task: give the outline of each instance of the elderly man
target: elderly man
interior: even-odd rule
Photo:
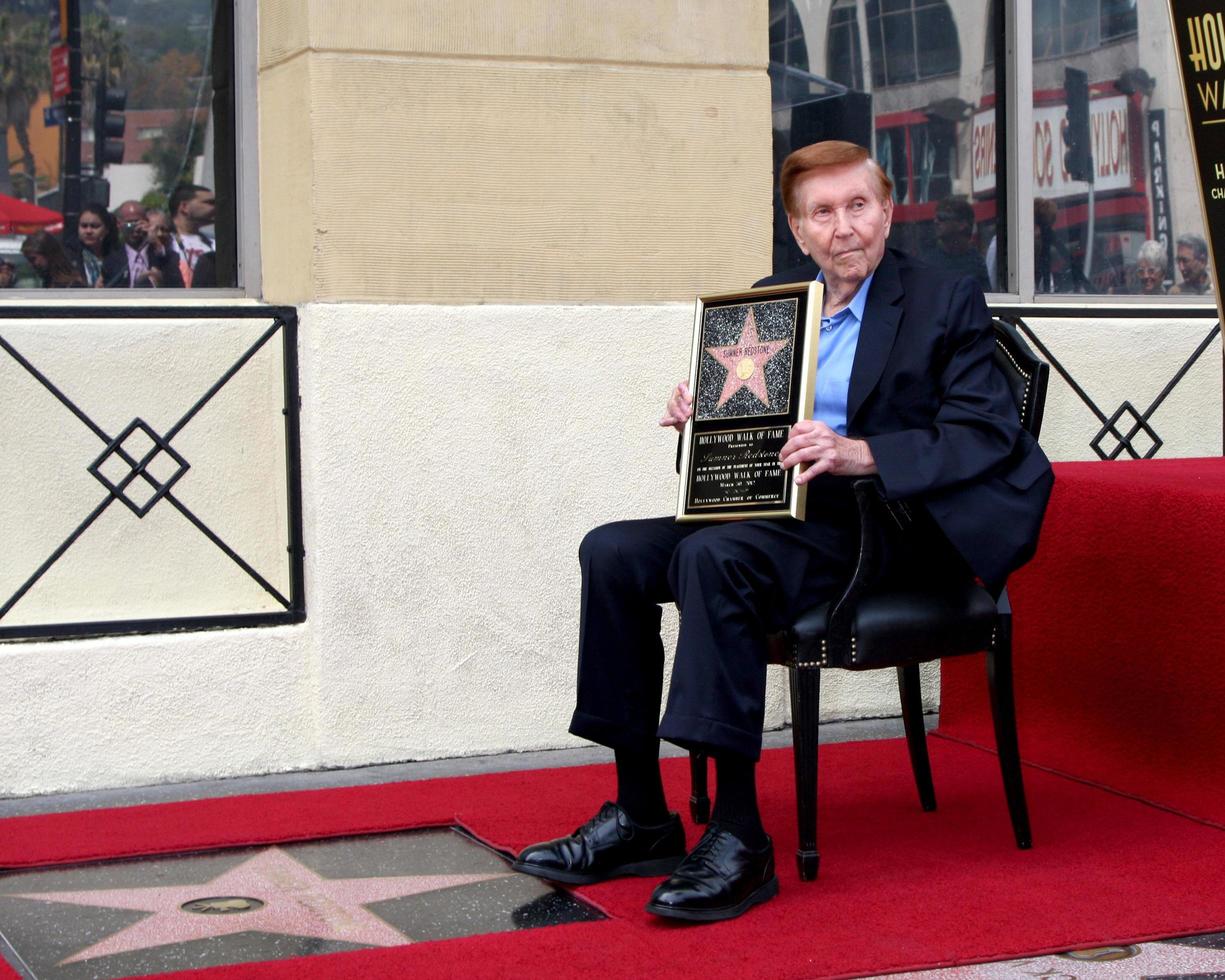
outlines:
[[[1176,242],[1176,261],[1182,281],[1169,289],[1170,294],[1203,294],[1209,292],[1212,288],[1208,270],[1208,251],[1207,244],[1203,238],[1197,235],[1188,233],[1179,236]]]
[[[179,273],[178,263],[173,253],[161,249],[151,235],[146,208],[138,202],[130,200],[120,205],[115,212],[123,245],[103,258],[101,283],[107,288],[164,287],[183,287],[183,282]]]
[[[814,420],[796,423],[780,455],[783,468],[800,468],[797,481],[808,484],[808,520],[754,520],[694,525],[665,518],[614,523],[588,533],[580,549],[582,595],[577,702],[570,731],[615,749],[617,796],[572,835],[528,847],[514,865],[520,871],[568,883],[590,883],[621,875],[672,874],[656,888],[646,908],[662,916],[701,922],[731,918],[778,893],[772,846],[756,807],[755,766],[760,754],[766,672],[766,637],[804,609],[835,596],[851,569],[859,537],[849,477],[878,473],[890,498],[909,498],[919,517],[921,544],[913,555],[895,555],[897,575],[919,560],[925,577],[978,575],[993,590],[1032,553],[1052,479],[1048,461],[1021,426],[1004,381],[994,367],[992,330],[982,291],[971,278],[950,276],[885,247],[892,216],[891,181],[860,146],[826,141],[794,152],[783,164],[780,183],[792,234],[816,264],[757,284],[824,279]],[[667,811],[658,764],[659,738],[712,753],[717,763],[717,794],[711,822],[688,856],[679,817]],[[667,708],[659,720],[663,662],[659,604],[676,601],[682,616]],[[684,382],[673,391],[660,425],[682,428],[693,408]]]

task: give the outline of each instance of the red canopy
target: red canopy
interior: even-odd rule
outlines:
[[[16,235],[29,234],[42,230],[59,230],[62,226],[62,214],[0,193],[0,234]]]

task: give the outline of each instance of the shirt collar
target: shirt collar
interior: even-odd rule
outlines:
[[[874,277],[875,269],[864,280],[848,305],[831,317],[821,319],[842,320],[849,315],[854,317],[856,321],[862,324],[869,289]],[[824,283],[824,277],[823,272],[818,272],[817,280]]]

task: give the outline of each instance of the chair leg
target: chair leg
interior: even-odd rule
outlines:
[[[936,810],[936,802],[922,710],[922,697],[919,667],[916,663],[897,667],[898,686],[910,760],[922,809],[929,812]]]
[[[798,834],[797,862],[800,879],[809,882],[817,877],[820,859],[817,847],[817,799],[820,690],[820,669],[815,666],[789,667],[793,733],[793,751],[795,768]]]
[[[1027,849],[1033,846],[1021,768],[1017,732],[1013,683],[1011,648],[1011,615],[1001,615],[995,645],[987,652],[987,675],[999,761],[1011,820],[1018,849]]]
[[[691,781],[691,795],[689,799],[689,806],[691,818],[695,824],[705,824],[710,820],[711,802],[708,793],[708,768],[707,761],[708,757],[706,753],[691,751],[689,756]]]

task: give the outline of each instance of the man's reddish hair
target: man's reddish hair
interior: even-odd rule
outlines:
[[[808,145],[792,152],[785,160],[781,169],[779,182],[783,203],[789,215],[798,216],[799,202],[795,200],[795,190],[801,180],[816,171],[844,167],[850,164],[864,164],[875,178],[881,201],[888,200],[894,184],[880,165],[870,157],[868,150],[862,146],[847,141],[829,140]]]

